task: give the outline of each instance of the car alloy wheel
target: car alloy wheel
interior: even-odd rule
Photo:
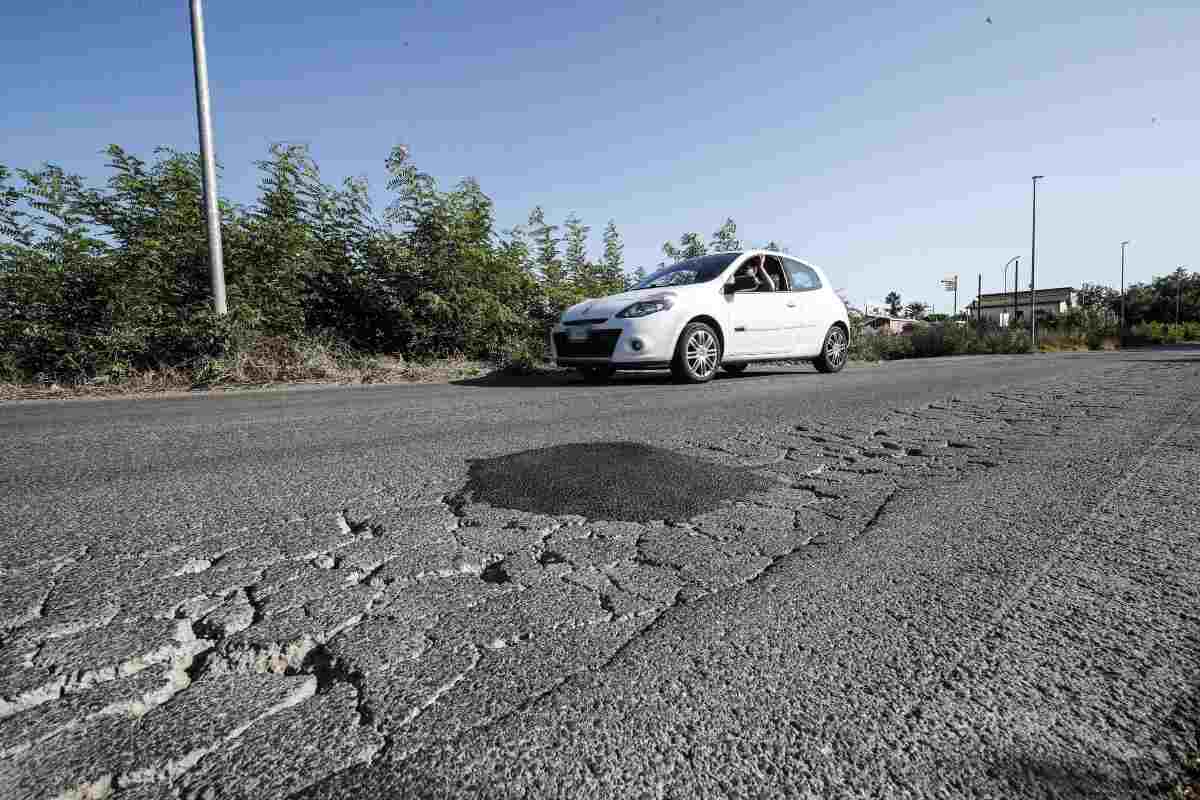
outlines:
[[[708,330],[701,329],[692,333],[688,340],[685,351],[685,356],[689,369],[696,377],[703,378],[708,376],[715,371],[717,366],[718,348],[715,337]]]
[[[702,383],[712,379],[721,363],[721,344],[716,334],[710,326],[701,322],[693,322],[686,326],[678,341],[675,358],[672,364],[672,370],[679,379],[694,383]]]
[[[821,355],[813,362],[819,371],[829,373],[838,372],[845,366],[848,355],[848,340],[845,332],[840,325],[833,325],[827,334]]]

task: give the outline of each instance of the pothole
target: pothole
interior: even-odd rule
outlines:
[[[504,583],[509,582],[510,578],[502,562],[495,562],[485,567],[481,572],[480,577],[483,581],[491,583]]]
[[[586,518],[644,522],[654,520],[683,520],[753,492],[771,488],[772,482],[748,470],[723,466],[663,449],[633,442],[608,442],[560,445],[471,462],[466,490],[473,500],[494,506],[551,515],[580,515]]]

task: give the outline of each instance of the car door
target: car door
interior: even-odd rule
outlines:
[[[790,313],[789,328],[791,352],[798,355],[811,356],[819,353],[830,322],[827,294],[816,271],[797,259],[783,256],[782,260],[787,271],[790,283],[787,307]]]
[[[793,337],[788,329],[789,313],[792,309],[788,308],[789,293],[785,291],[744,290],[731,294],[725,294],[729,321],[729,333],[725,347],[725,356],[730,357],[759,357],[788,354],[791,350]]]

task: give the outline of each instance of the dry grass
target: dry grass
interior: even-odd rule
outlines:
[[[1070,352],[1087,351],[1092,349],[1088,345],[1086,336],[1080,335],[1052,333],[1039,333],[1038,351],[1043,352]],[[1119,349],[1120,341],[1118,336],[1104,336],[1101,341],[1100,350],[1111,351]]]
[[[0,400],[88,398],[95,397],[142,396],[203,390],[234,390],[276,387],[289,384],[374,384],[445,383],[506,371],[501,365],[462,358],[450,358],[412,363],[397,355],[353,356],[339,360],[328,348],[314,346],[298,350],[284,340],[260,339],[253,348],[236,354],[225,361],[197,365],[191,370],[172,367],[131,373],[127,379],[117,382],[100,380],[75,384],[26,384],[0,383]]]

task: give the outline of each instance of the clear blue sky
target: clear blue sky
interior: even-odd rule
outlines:
[[[708,235],[729,215],[755,244],[775,239],[826,268],[857,304],[892,290],[948,308],[950,297],[936,285],[943,273],[958,272],[966,294],[982,271],[985,290],[1000,290],[1002,264],[1020,253],[1023,283],[1028,278],[1031,174],[1047,175],[1039,190],[1038,285],[1118,282],[1120,239],[1131,239],[1128,277],[1142,281],[1184,262],[1200,272],[1200,8],[1192,1],[1131,11],[1125,3],[1011,0],[973,7],[900,4],[749,2],[574,3],[544,7],[518,2],[207,1],[206,16],[218,155],[224,166],[223,196],[251,201],[257,180],[252,164],[274,140],[308,143],[328,180],[365,174],[381,204],[387,202],[382,162],[392,144],[407,143],[418,165],[447,182],[474,175],[494,200],[502,227],[522,221],[535,203],[558,221],[574,210],[593,226],[593,253],[606,220],[614,217],[625,239],[628,267],[658,263],[662,241],[692,229]],[[187,0],[119,1],[5,0],[0,36],[1,164],[31,167],[48,160],[91,177],[103,177],[101,148],[112,142],[144,155],[157,145],[196,149]]]

